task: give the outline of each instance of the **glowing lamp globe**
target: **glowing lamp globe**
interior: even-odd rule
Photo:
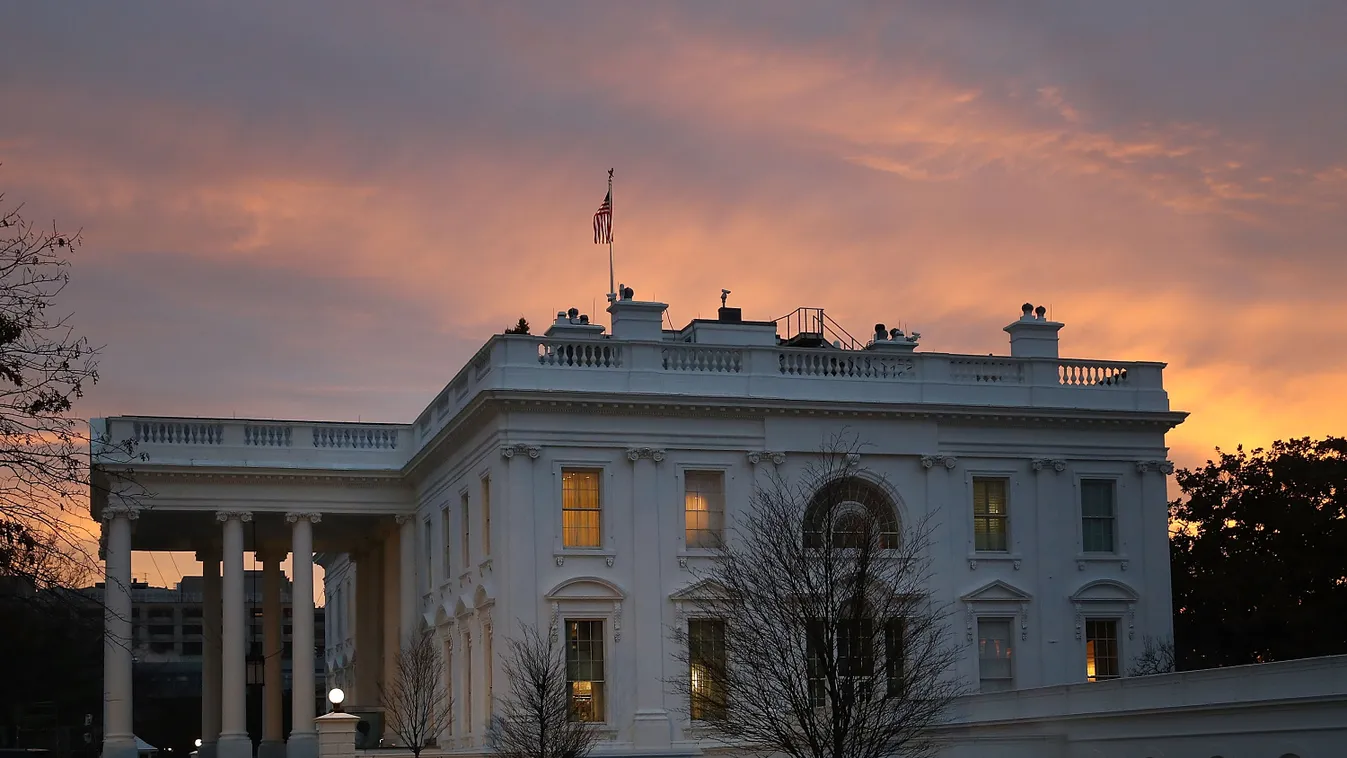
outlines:
[[[334,712],[341,712],[341,706],[345,698],[345,695],[343,690],[339,688],[334,688],[328,692],[328,701],[332,704]]]

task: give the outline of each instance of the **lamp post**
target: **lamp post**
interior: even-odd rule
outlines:
[[[332,713],[343,713],[342,704],[344,700],[344,691],[339,688],[334,688],[328,692],[328,699],[332,706]]]

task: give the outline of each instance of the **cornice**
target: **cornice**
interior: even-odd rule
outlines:
[[[344,487],[382,487],[393,485],[401,488],[405,486],[401,475],[395,471],[367,474],[349,471],[336,471],[332,472],[259,470],[242,468],[230,470],[187,468],[175,469],[136,469],[135,473],[138,484],[154,481],[176,481],[200,484],[228,484],[247,485],[270,484],[301,485],[336,485]]]

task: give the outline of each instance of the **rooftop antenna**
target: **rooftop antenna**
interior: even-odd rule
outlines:
[[[726,307],[727,299],[728,295],[731,294],[731,290],[722,288],[720,297],[722,304],[722,308]]]

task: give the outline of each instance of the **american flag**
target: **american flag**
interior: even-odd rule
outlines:
[[[593,218],[594,236],[594,244],[612,243],[612,214],[611,193],[610,189],[599,209],[595,213]]]

